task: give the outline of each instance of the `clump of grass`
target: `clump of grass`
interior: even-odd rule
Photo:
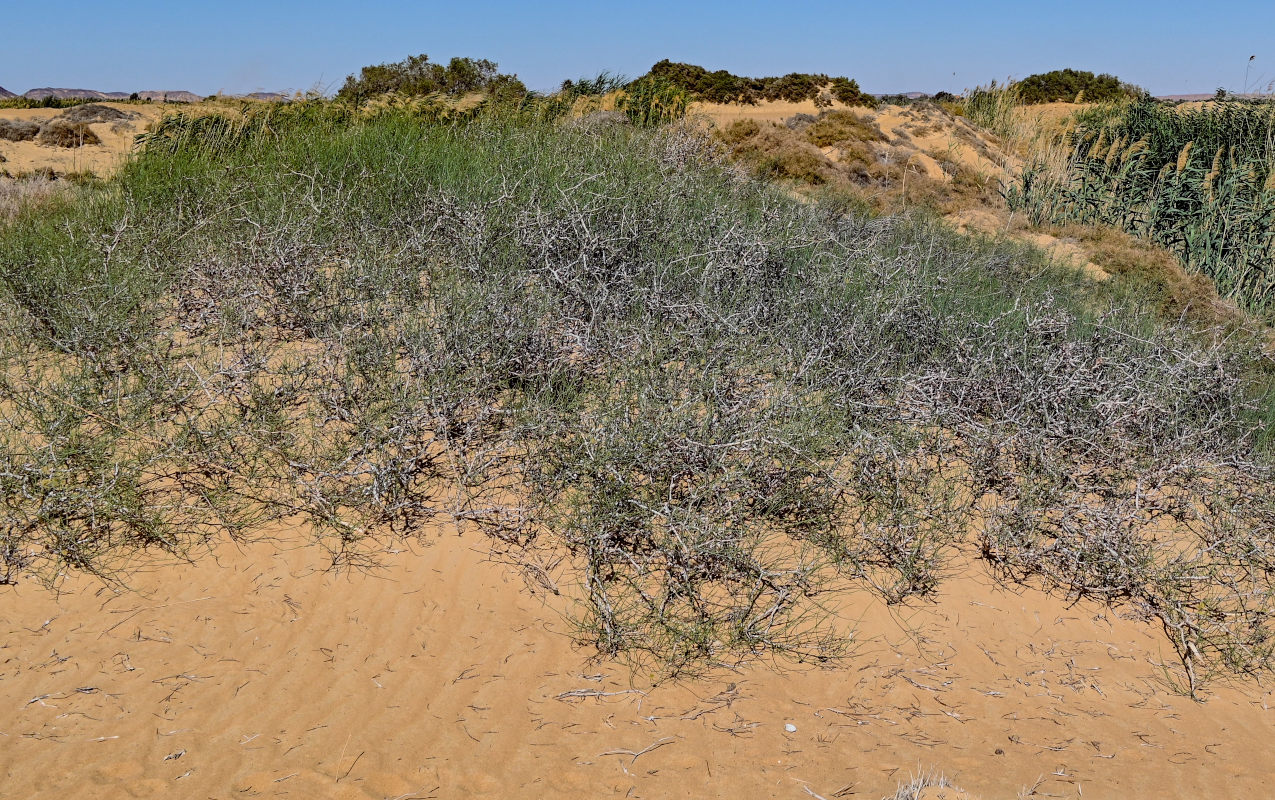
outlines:
[[[795,181],[808,185],[816,186],[843,179],[839,169],[812,144],[786,127],[745,118],[734,121],[717,132],[716,137],[729,148],[733,157],[751,168],[754,173],[765,178]]]
[[[925,790],[933,788],[939,789],[948,788],[955,788],[944,775],[936,770],[931,769],[910,777],[907,782],[901,783],[894,793],[881,799],[884,800],[922,800],[926,795]]]
[[[101,140],[86,122],[68,122],[61,119],[55,119],[41,126],[36,139],[37,143],[48,146],[71,148],[100,144]]]
[[[885,142],[887,138],[877,125],[866,121],[851,111],[832,111],[821,114],[805,131],[806,138],[817,147],[825,147],[841,143],[854,142]]]
[[[1038,229],[1055,237],[1080,243],[1090,259],[1104,270],[1128,283],[1137,291],[1144,292],[1158,304],[1164,314],[1172,317],[1183,316],[1211,324],[1240,323],[1240,315],[1234,306],[1223,301],[1212,282],[1204,275],[1188,273],[1169,250],[1115,228],[1098,225],[1045,225]]]
[[[1011,81],[1002,84],[992,81],[989,85],[977,87],[966,94],[962,106],[963,116],[979,127],[991,132],[1005,141],[1016,141],[1022,133],[1020,116],[1018,112],[1021,102],[1016,85]]]
[[[31,121],[19,120],[0,119],[0,138],[9,141],[25,141],[34,139],[39,132],[40,128],[39,124]]]

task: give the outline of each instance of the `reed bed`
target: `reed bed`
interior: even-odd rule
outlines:
[[[1052,157],[1040,158],[1025,168],[1007,195],[1011,209],[1025,212],[1034,223],[1110,224],[1162,245],[1175,254],[1188,271],[1209,277],[1222,295],[1255,314],[1268,315],[1275,311],[1275,105],[1235,100],[1212,103],[1186,112],[1147,99],[1139,102],[1103,106],[1079,114],[1076,125]]]

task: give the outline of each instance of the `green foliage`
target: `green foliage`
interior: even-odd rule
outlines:
[[[763,85],[761,80],[736,76],[724,70],[710,72],[701,66],[674,62],[665,59],[652,66],[646,77],[661,79],[684,90],[697,100],[716,103],[754,103],[761,96]]]
[[[685,116],[690,101],[687,93],[675,84],[663,78],[648,76],[639,79],[628,84],[617,102],[617,108],[625,113],[634,124],[649,127],[681,119]]]
[[[101,102],[101,98],[59,98],[51,95],[40,99],[34,99],[21,96],[0,99],[0,109],[66,108],[84,104]],[[127,101],[110,101],[114,102],[129,102]]]
[[[858,84],[855,80],[842,77],[836,77],[831,80],[832,95],[839,102],[848,106],[864,106],[873,107],[878,103],[875,98],[862,92]]]
[[[964,115],[974,124],[1006,139],[1010,138],[1016,127],[1016,110],[1021,101],[1018,91],[1018,84],[1013,83],[999,84],[993,80],[988,86],[980,86],[969,92],[963,104]]]
[[[1256,313],[1275,312],[1275,139],[1275,106],[1232,100],[1185,113],[1147,98],[1134,103],[1095,109],[1078,116],[1079,128],[1068,138],[1068,160],[1060,169],[1030,164],[1007,194],[1012,208],[1025,210],[1033,221],[1113,225],[1167,247],[1189,271],[1210,277],[1221,295]]]
[[[455,96],[481,91],[507,98],[526,94],[526,88],[515,76],[499,73],[497,64],[486,59],[452,58],[446,66],[430,62],[427,55],[421,54],[396,62],[363,67],[358,76],[350,75],[337,94],[337,98],[357,103],[365,99],[391,93],[411,97],[439,94]]]
[[[1120,99],[1128,99],[1148,94],[1142,89],[1122,82],[1115,76],[1108,74],[1100,74],[1068,68],[1029,76],[1014,84],[1020,101],[1026,104],[1033,104],[1053,102],[1107,102]]]
[[[558,92],[570,98],[587,97],[599,97],[622,89],[630,82],[625,76],[603,71],[591,78],[585,77],[575,80],[564,80]]]
[[[791,73],[780,77],[751,78],[734,75],[724,70],[710,71],[696,65],[673,62],[665,59],[652,66],[646,77],[662,79],[684,90],[695,100],[714,103],[741,103],[752,104],[763,100],[797,102],[808,100],[817,100],[823,90],[831,84],[832,94],[838,101],[848,105],[875,105],[875,100],[861,92],[856,82],[844,77],[831,78],[822,74]]]

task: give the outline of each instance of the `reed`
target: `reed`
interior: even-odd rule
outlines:
[[[1231,100],[1213,103],[1201,109],[1183,112],[1148,99],[1084,111],[1055,159],[1038,158],[1027,166],[1007,194],[1013,210],[1025,210],[1035,223],[1111,224],[1170,249],[1189,271],[1211,278],[1221,295],[1260,315],[1275,311],[1275,115],[1275,105]]]

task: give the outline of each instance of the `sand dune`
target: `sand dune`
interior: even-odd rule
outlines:
[[[0,154],[5,160],[0,168],[14,175],[48,169],[60,174],[89,171],[103,178],[115,172],[127,154],[132,151],[135,136],[173,108],[159,104],[102,103],[107,106],[138,115],[133,119],[116,122],[93,123],[90,128],[101,140],[101,144],[72,148],[45,146],[32,141],[14,142],[0,139]],[[0,119],[27,120],[44,123],[63,114],[65,109],[37,108],[33,109],[0,109]]]
[[[841,611],[857,642],[854,656],[834,668],[760,664],[654,687],[621,664],[591,661],[589,649],[573,646],[560,597],[536,598],[510,570],[487,559],[484,537],[439,530],[412,548],[386,554],[384,568],[372,573],[328,574],[319,548],[286,544],[229,547],[194,565],[140,570],[122,592],[81,577],[68,581],[59,596],[33,584],[0,588],[0,740],[0,783],[9,797],[604,797],[881,797],[914,772],[934,767],[974,796],[1007,799],[1032,786],[1039,797],[1199,796],[1264,796],[1275,770],[1268,753],[1275,724],[1270,691],[1256,685],[1216,686],[1209,702],[1200,705],[1170,690],[1176,668],[1161,631],[1088,602],[1071,605],[1033,591],[1009,592],[984,579],[948,581],[935,602],[891,609],[861,592],[846,595]]]

